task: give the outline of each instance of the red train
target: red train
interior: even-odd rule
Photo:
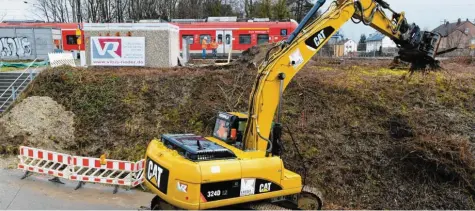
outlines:
[[[287,22],[207,22],[185,23],[173,23],[180,27],[180,37],[189,39],[191,54],[200,54],[202,50],[201,43],[204,37],[208,37],[208,42],[212,39],[217,41],[219,45],[217,50],[218,54],[228,54],[232,48],[232,54],[238,54],[247,49],[253,46],[264,43],[275,43],[287,38],[292,31],[298,26],[298,22],[293,21]],[[180,39],[180,50],[182,45],[182,39]]]
[[[201,47],[201,42],[204,37],[208,37],[208,41],[212,39],[217,40],[219,46],[217,50],[219,55],[228,54],[231,49],[233,54],[238,54],[247,49],[255,45],[265,43],[275,43],[287,38],[292,31],[297,27],[298,23],[292,20],[284,22],[275,22],[271,21],[263,22],[200,22],[178,23],[171,23],[180,27],[180,37],[185,38],[189,38],[190,50],[190,54],[200,54],[202,50]],[[61,43],[56,43],[59,49],[67,51],[85,50],[84,39],[78,46],[76,31],[78,27],[78,23],[0,23],[0,27],[45,27],[60,28],[62,31],[62,39]],[[180,51],[182,46],[182,39],[180,39]]]

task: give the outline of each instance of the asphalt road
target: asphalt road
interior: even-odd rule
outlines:
[[[23,174],[21,170],[10,170],[0,169],[0,210],[59,210],[57,209],[67,210],[137,210],[142,206],[149,206],[151,200],[154,196],[149,193],[143,192],[139,190],[130,190],[120,189],[116,195],[112,193],[113,187],[106,186],[88,183],[81,189],[74,191],[77,183],[66,180],[62,180],[66,185],[54,183],[47,181],[50,177],[35,174],[23,180],[20,179]]]

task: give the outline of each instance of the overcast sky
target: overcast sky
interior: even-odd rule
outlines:
[[[431,30],[441,24],[444,19],[446,19],[452,22],[460,18],[463,20],[469,19],[473,22],[475,19],[475,0],[387,0],[387,1],[395,11],[405,11],[407,18],[410,23],[414,22],[418,24],[422,29],[426,28]],[[0,19],[3,15],[1,14],[6,14],[5,19],[35,19],[39,18],[34,13],[33,4],[36,0],[0,0]],[[375,31],[371,28],[362,24],[357,25],[349,21],[342,29],[342,31],[345,36],[357,41],[362,33],[368,34]],[[327,0],[326,7],[330,4],[331,0]],[[30,2],[26,5],[24,1]]]

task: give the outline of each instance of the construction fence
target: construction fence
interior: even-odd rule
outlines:
[[[144,159],[136,162],[86,157],[77,156],[29,147],[20,146],[18,169],[22,169],[26,172],[22,178],[23,180],[33,173],[43,174],[53,176],[52,182],[62,183],[60,179],[65,179],[79,182],[75,190],[80,188],[86,183],[98,183],[111,185],[115,185],[114,194],[118,191],[119,186],[130,188],[135,187],[143,183]]]

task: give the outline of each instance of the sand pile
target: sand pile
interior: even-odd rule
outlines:
[[[51,97],[41,97],[33,96],[23,100],[11,109],[10,111],[0,118],[0,144],[4,151],[11,151],[11,146],[23,145],[51,150],[58,150],[63,151],[70,144],[74,142],[74,115],[71,111],[66,111],[64,107],[56,102]]]

